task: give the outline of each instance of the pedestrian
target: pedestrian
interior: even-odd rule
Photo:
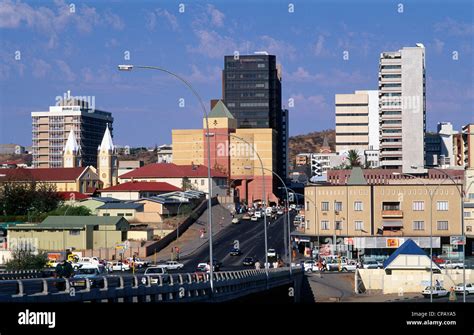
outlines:
[[[453,286],[452,288],[451,286],[449,296],[449,301],[456,301],[457,299],[455,291]]]
[[[261,265],[259,261],[257,261],[256,260],[255,265],[256,270],[259,270],[261,267]]]
[[[436,287],[440,287],[441,285],[438,279],[436,279],[436,285],[435,283]]]

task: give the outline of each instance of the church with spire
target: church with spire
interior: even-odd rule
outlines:
[[[69,133],[68,138],[63,151],[63,168],[74,168],[82,166],[81,151],[80,145],[78,144],[76,136],[73,128],[72,127]]]
[[[103,184],[103,188],[106,188],[117,185],[118,175],[118,164],[116,152],[108,125],[107,125],[102,141],[98,148],[97,167],[97,172],[99,177]]]

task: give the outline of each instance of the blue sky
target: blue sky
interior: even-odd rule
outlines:
[[[58,96],[70,89],[73,95],[95,97],[96,108],[113,112],[114,119],[114,139],[117,144],[134,146],[170,143],[172,128],[196,128],[202,126],[201,113],[196,100],[178,80],[161,73],[152,71],[117,72],[116,65],[125,63],[161,66],[177,73],[189,80],[203,98],[207,106],[210,98],[221,98],[221,73],[224,56],[238,52],[242,54],[263,50],[276,55],[283,68],[283,104],[288,106],[288,99],[294,98],[294,107],[290,108],[290,134],[294,135],[334,127],[334,93],[350,93],[360,89],[376,89],[379,53],[383,51],[395,51],[421,41],[426,48],[427,82],[427,124],[430,131],[441,121],[451,121],[457,129],[469,122],[474,122],[473,101],[473,41],[474,35],[472,1],[262,1],[73,1],[75,12],[65,1],[1,1],[0,5],[0,143],[31,144],[31,111],[48,110]],[[343,51],[349,51],[349,60],[343,60]],[[185,108],[178,106],[181,98],[185,99]],[[184,12],[180,12],[179,3],[185,4]],[[458,52],[458,60],[453,60],[453,51]],[[294,4],[294,12],[289,11],[289,3]],[[126,52],[130,53],[130,60],[123,59]],[[399,12],[399,3],[403,3],[403,12]]]

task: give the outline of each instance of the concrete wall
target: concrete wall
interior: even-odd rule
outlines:
[[[66,247],[73,247],[79,250],[86,249],[87,238],[86,235],[86,231],[83,229],[78,231],[78,235],[71,235],[69,231],[57,230],[46,230],[42,231],[28,230],[21,231],[17,230],[8,230],[8,238],[10,242],[13,239],[35,239],[37,242],[37,247],[41,250],[65,250]]]
[[[360,269],[358,272],[366,290],[382,290],[384,294],[407,292],[405,293],[420,293],[430,282],[430,271],[422,270],[393,270],[391,275],[386,275],[384,269]],[[437,279],[441,283],[444,288],[449,290],[453,286],[463,282],[463,270],[442,270],[442,272],[438,274],[433,274],[433,283],[435,284]],[[470,269],[466,269],[466,283],[474,282],[474,271]]]

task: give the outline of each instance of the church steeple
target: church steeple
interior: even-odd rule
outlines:
[[[72,129],[71,127],[68,137],[67,141],[63,150],[63,167],[69,168],[81,166],[81,161],[80,146],[77,141],[73,127]]]
[[[117,184],[117,178],[118,174],[117,167],[117,159],[115,149],[110,131],[107,125],[101,144],[98,148],[98,154],[97,165],[99,177],[103,184],[103,189]]]

